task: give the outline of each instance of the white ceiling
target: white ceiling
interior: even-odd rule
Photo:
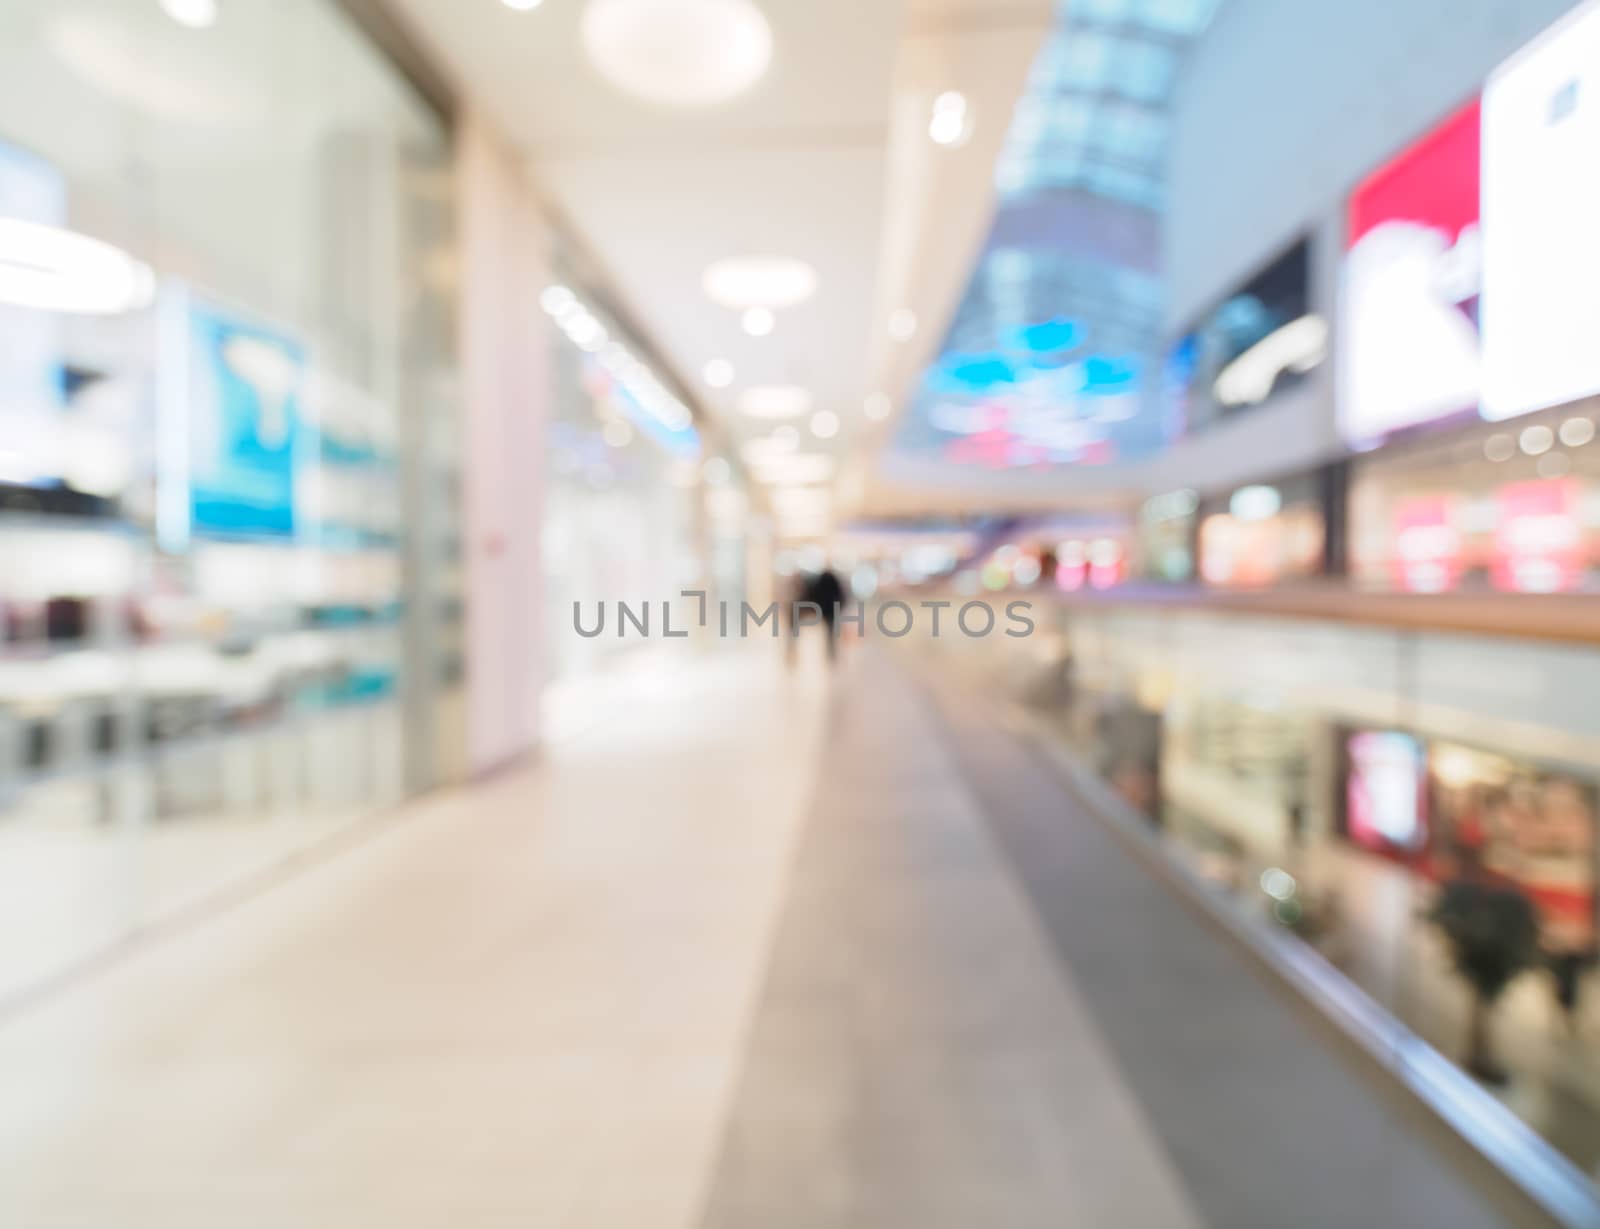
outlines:
[[[723,106],[679,112],[635,100],[606,83],[587,61],[578,39],[583,0],[547,0],[533,12],[515,12],[496,0],[393,0],[456,78],[463,92],[528,155],[533,180],[606,267],[616,294],[702,403],[745,436],[771,424],[741,423],[735,407],[739,390],[757,384],[801,383],[845,424],[832,448],[866,456],[885,429],[866,420],[862,401],[874,389],[901,394],[943,330],[989,219],[996,152],[1026,71],[1051,21],[1052,0],[756,0],[772,24],[775,52],[770,72],[754,88]],[[710,303],[700,288],[701,273],[714,260],[749,254],[799,257],[818,269],[819,290],[807,304],[780,312],[776,332],[758,340],[742,333],[736,313]],[[968,146],[952,153],[927,141],[927,111],[936,92],[955,88],[973,98],[976,130]],[[893,306],[912,306],[923,323],[910,344],[889,342],[884,325]],[[725,393],[707,389],[699,377],[705,362],[731,359],[738,379]]]

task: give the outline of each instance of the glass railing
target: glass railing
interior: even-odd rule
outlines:
[[[1600,804],[1600,646],[1552,637],[1497,636],[1355,621],[1333,598],[1318,618],[1315,599],[1299,602],[1294,616],[1185,604],[1035,602],[1038,631],[1029,638],[919,637],[915,650],[970,685],[1023,708],[1056,749],[1114,793],[1202,889],[1267,935],[1299,941],[1436,1054],[1446,1058],[1592,1180],[1600,1173],[1600,967],[1596,954],[1597,819]]]

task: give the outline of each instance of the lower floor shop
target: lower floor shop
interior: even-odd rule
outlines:
[[[1586,1173],[1600,1174],[1600,955],[1596,948],[1597,818],[1600,814],[1600,725],[1581,699],[1600,684],[1600,658],[1587,648],[1183,610],[1075,610],[1061,619],[1024,659],[1013,652],[1004,663],[969,646],[939,654],[987,689],[1020,700],[1058,743],[1105,780],[1162,835],[1170,853],[1246,912],[1309,943],[1389,1013],[1468,1071]]]

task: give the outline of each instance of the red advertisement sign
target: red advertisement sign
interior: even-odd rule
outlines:
[[[1394,534],[1391,562],[1392,579],[1395,586],[1404,592],[1435,593],[1454,589],[1460,583],[1464,565],[1464,544],[1456,522],[1456,499],[1448,495],[1428,495],[1406,499],[1397,505],[1394,517]]]
[[[1496,588],[1520,592],[1559,592],[1579,587],[1584,569],[1583,530],[1579,515],[1580,487],[1572,479],[1527,481],[1501,487],[1496,495],[1496,526],[1492,578]]]
[[[1439,232],[1452,244],[1480,220],[1480,102],[1475,99],[1362,182],[1350,197],[1348,246],[1353,249],[1375,228],[1395,221],[1416,222]]]
[[[1348,205],[1348,244],[1341,301],[1341,345],[1340,424],[1345,439],[1360,446],[1375,443],[1394,431],[1476,410],[1479,405],[1481,353],[1477,307],[1482,281],[1480,235],[1480,106],[1475,100],[1370,176],[1353,192]]]

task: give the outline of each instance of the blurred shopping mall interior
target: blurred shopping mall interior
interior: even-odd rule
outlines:
[[[1169,1229],[1600,1226],[1600,0],[0,0],[0,1225],[17,1229],[437,1229]]]

